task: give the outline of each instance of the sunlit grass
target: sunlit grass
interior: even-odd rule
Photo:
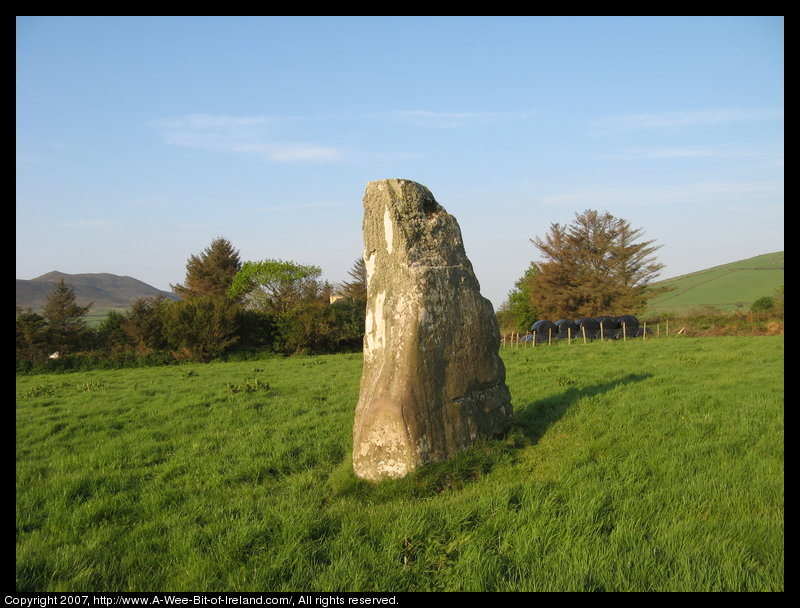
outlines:
[[[354,478],[350,464],[352,417],[358,394],[361,357],[348,355],[17,377],[16,581],[18,590],[321,590],[519,590],[756,591],[783,590],[783,337],[672,339],[503,349],[517,422],[507,438],[481,442],[449,462],[429,465],[406,478],[373,485]]]

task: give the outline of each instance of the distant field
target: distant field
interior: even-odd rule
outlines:
[[[113,310],[122,314],[127,313],[131,308],[116,307],[96,308],[92,307],[83,318],[87,326],[92,327],[96,327],[106,320],[109,312]],[[40,314],[43,313],[41,309],[33,311]]]
[[[354,478],[350,467],[351,431],[362,361],[359,354],[16,377],[16,590],[21,591],[248,591],[560,590],[653,591],[782,591],[784,587],[784,511],[783,336],[739,338],[676,338],[503,349],[516,415],[516,428],[505,439],[482,442],[449,462],[430,465],[405,479],[372,485]]]
[[[84,318],[88,327],[96,327],[102,323],[107,317],[109,312],[113,310],[121,314],[127,313],[131,308],[91,308]]]
[[[784,252],[777,252],[748,259],[659,282],[653,286],[668,286],[675,289],[650,300],[647,316],[651,316],[655,313],[671,312],[682,313],[701,307],[714,307],[724,311],[730,311],[739,308],[747,309],[756,299],[765,296],[773,296],[776,288],[784,283]]]

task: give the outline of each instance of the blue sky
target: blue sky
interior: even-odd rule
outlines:
[[[784,21],[782,17],[518,17],[514,18],[280,17],[16,17],[16,278],[29,279],[53,270],[69,273],[105,272],[132,276],[163,290],[185,279],[185,262],[221,235],[231,241],[245,261],[278,258],[321,266],[325,279],[340,282],[362,252],[361,201],[367,181],[398,177],[422,182],[460,223],[467,251],[486,296],[498,307],[538,252],[528,240],[588,209],[606,210],[645,230],[645,238],[656,240],[663,279],[783,248]]]

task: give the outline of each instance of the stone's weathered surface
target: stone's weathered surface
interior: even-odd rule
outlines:
[[[392,179],[368,183],[364,199],[364,258],[369,286],[364,344],[364,367],[354,425],[353,465],[357,476],[371,481],[402,476],[426,462],[445,459],[479,438],[498,436],[508,429],[512,421],[511,396],[505,383],[505,367],[499,356],[499,330],[491,302],[481,296],[479,284],[464,250],[460,229],[455,218],[447,213],[426,187],[409,180]]]

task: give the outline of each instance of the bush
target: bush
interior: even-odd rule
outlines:
[[[750,312],[756,312],[769,311],[773,309],[775,305],[773,298],[768,296],[764,296],[759,298],[752,303],[750,307]]]
[[[274,344],[276,333],[276,322],[273,316],[265,312],[250,310],[239,310],[237,314],[237,336],[236,351],[255,351],[265,349],[271,351]]]
[[[169,342],[177,348],[176,357],[201,362],[207,362],[224,354],[224,352],[238,340],[236,333],[238,308],[236,304],[224,298],[212,297],[198,297],[172,303],[167,310],[165,332]]]
[[[109,354],[95,351],[64,354],[56,359],[47,359],[39,361],[21,360],[16,360],[16,374],[62,373],[94,370],[98,369],[116,369],[173,365],[178,363],[174,356],[167,352],[153,352],[143,355],[137,355],[131,352]]]

